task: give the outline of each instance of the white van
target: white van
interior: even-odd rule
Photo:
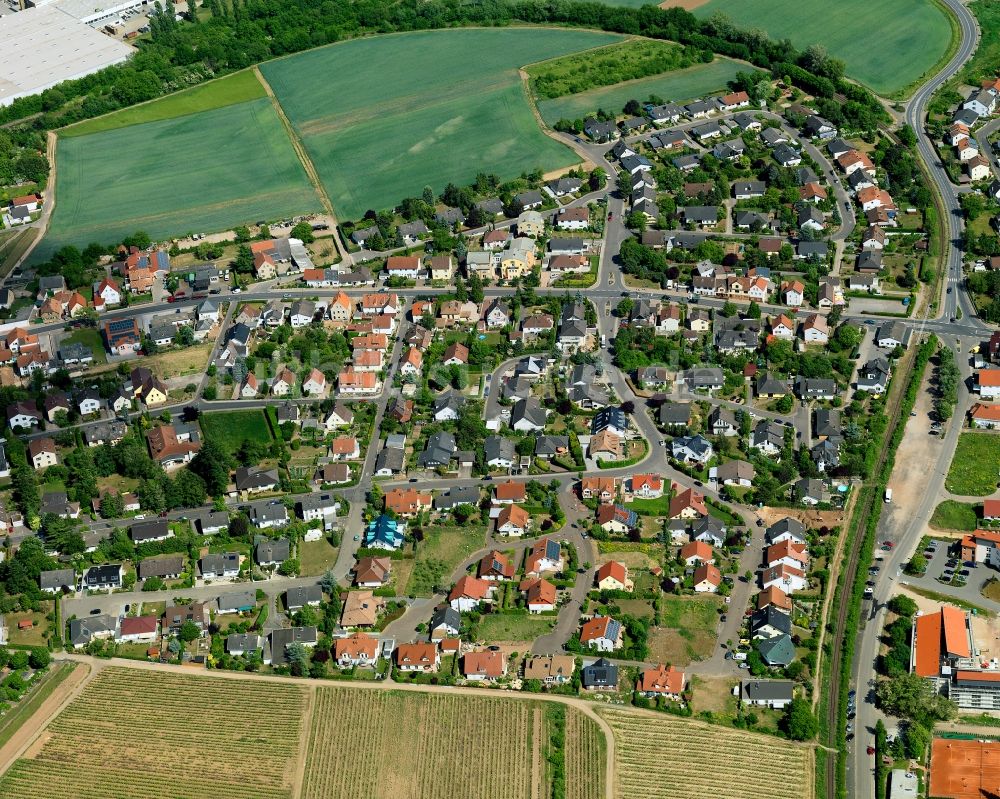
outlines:
[[[892,501],[892,488],[886,488],[884,496],[884,502],[888,504]]]

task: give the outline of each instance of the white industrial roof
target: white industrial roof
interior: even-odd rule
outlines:
[[[37,93],[66,80],[82,77],[110,65],[122,62],[133,52],[132,48],[97,31],[54,6],[48,5],[0,17],[0,40],[3,44],[3,68],[0,72],[0,106],[11,104],[16,98]]]
[[[104,20],[124,10],[138,7],[144,4],[144,0],[35,0],[35,5],[44,5],[50,3],[68,14],[89,24],[93,24],[95,20]],[[151,0],[145,0],[152,9]]]

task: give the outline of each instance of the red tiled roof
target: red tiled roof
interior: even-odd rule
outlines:
[[[921,677],[936,677],[939,673],[941,657],[941,635],[942,629],[940,612],[918,616],[915,623],[914,658],[914,672]]]
[[[610,577],[620,583],[624,584],[627,579],[628,573],[625,565],[616,561],[608,561],[599,568],[596,575],[596,579],[598,583],[608,577]]]
[[[944,648],[948,655],[958,657],[968,657],[971,655],[968,637],[966,633],[965,612],[954,606],[944,605],[941,609],[941,615],[944,634]]]

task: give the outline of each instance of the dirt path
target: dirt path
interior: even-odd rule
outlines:
[[[859,488],[853,492],[844,509],[841,531],[838,536],[835,550],[830,559],[830,575],[827,583],[828,589],[823,600],[820,619],[829,619],[830,605],[836,592],[835,588],[839,579],[839,575],[843,560],[844,550],[848,536],[848,528],[851,523],[857,498],[860,492]],[[827,625],[823,624],[818,626],[820,637],[816,652],[817,656],[815,672],[819,675],[823,656],[823,646],[825,638]],[[814,714],[817,710],[821,691],[813,691],[812,707]]]
[[[582,163],[576,166],[591,172],[596,167],[588,152],[581,147],[579,148],[572,143],[568,142],[549,127],[544,121],[540,114],[530,87],[530,77],[525,69],[520,69],[519,74],[522,89],[527,103],[533,115],[540,130],[547,136],[563,145],[568,146],[581,158]],[[547,180],[555,178],[576,167],[571,166],[564,169],[551,171],[542,176]]]
[[[291,797],[301,797],[308,754],[308,749],[311,733],[311,726],[316,698],[315,685],[309,687],[307,700],[304,713],[300,724],[300,746],[291,788]]]
[[[10,265],[7,276],[24,263],[44,237],[48,227],[55,206],[57,170],[56,152],[57,136],[55,132],[48,131],[46,141],[46,156],[50,165],[50,170],[44,193],[41,217],[31,226],[37,231],[34,240],[16,262]]]
[[[85,663],[75,663],[73,672],[67,676],[45,700],[32,716],[28,718],[0,750],[0,775],[6,772],[9,767],[30,748],[42,734],[50,721],[72,701],[99,670]]]
[[[541,741],[543,733],[542,714],[541,709],[535,708],[533,715],[532,746],[532,767],[531,790],[531,799],[541,799],[541,761],[542,757],[541,750]]]
[[[283,126],[295,152],[320,200],[325,212],[330,218],[334,232],[333,240],[342,263],[352,264],[353,260],[341,241],[339,236],[336,216],[332,202],[319,177],[318,173],[301,140],[286,115],[273,90],[259,69],[255,65],[254,70],[255,75],[261,84]]]
[[[308,678],[283,677],[250,673],[197,669],[190,669],[191,674],[209,678],[298,684],[314,690],[318,686],[329,685],[346,689],[407,691],[493,697],[504,696],[514,701],[533,701],[556,702],[578,709],[597,724],[606,738],[606,770],[605,799],[615,799],[614,789],[615,761],[615,739],[610,725],[596,711],[593,703],[580,698],[481,688],[406,684],[385,680],[374,682],[339,681],[335,683],[324,683]],[[59,654],[58,660],[77,662],[94,666],[91,674],[104,667],[128,668],[176,674],[185,671],[178,666],[156,662],[137,661],[115,658],[97,661],[89,656],[73,654]]]

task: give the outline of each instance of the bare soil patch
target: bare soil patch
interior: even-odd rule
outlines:
[[[806,508],[777,508],[765,507],[759,510],[759,515],[764,519],[765,524],[769,526],[786,517],[795,518],[809,528],[833,527],[843,524],[844,519],[842,510],[831,510],[823,511]]]
[[[709,0],[666,0],[658,5],[660,8],[667,9],[674,7],[678,7],[688,11],[692,11],[701,6],[706,4]]]

